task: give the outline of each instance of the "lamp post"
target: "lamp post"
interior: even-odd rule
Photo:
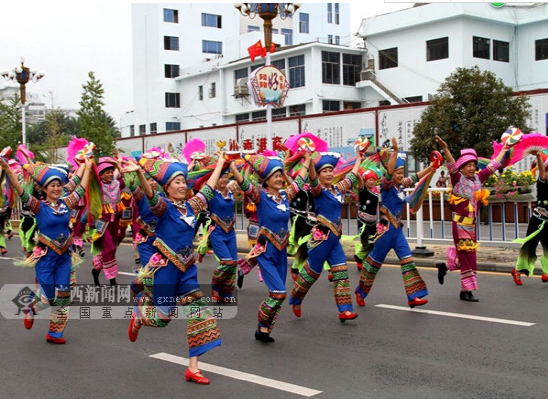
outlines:
[[[26,91],[26,85],[29,81],[36,82],[45,76],[45,72],[34,69],[30,69],[24,65],[24,59],[22,56],[20,60],[21,65],[11,70],[4,70],[0,71],[0,75],[4,77],[7,81],[12,81],[20,84],[20,93],[22,108],[22,144],[26,145],[26,130],[25,113]]]
[[[301,5],[301,3],[235,3],[234,7],[239,10],[242,15],[247,16],[253,19],[258,15],[263,21],[263,26],[265,42],[266,55],[265,66],[271,65],[272,30],[272,20],[278,16],[283,19],[294,14]],[[272,150],[272,130],[271,126],[272,118],[272,104],[267,104],[266,116],[267,120],[267,149]]]

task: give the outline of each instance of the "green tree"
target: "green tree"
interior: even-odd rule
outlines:
[[[108,116],[102,107],[104,106],[103,96],[104,92],[101,82],[95,76],[94,72],[88,72],[89,80],[83,86],[83,91],[81,99],[79,103],[81,108],[77,113],[80,121],[80,132],[79,137],[83,137],[95,144],[97,148],[96,153],[96,157],[114,155],[115,147],[114,136],[114,132],[109,123]]]
[[[9,104],[0,103],[0,150],[8,146],[10,146],[15,151],[22,138],[21,109],[20,96],[14,96]]]
[[[513,90],[507,86],[490,71],[482,71],[476,66],[471,68],[458,68],[442,84],[430,104],[422,114],[420,123],[415,126],[411,143],[411,149],[414,156],[422,162],[426,162],[429,158],[431,151],[437,147],[434,137],[437,132],[447,143],[452,154],[457,158],[462,148],[475,148],[480,157],[490,157],[493,151],[492,146],[493,141],[499,141],[502,134],[511,126],[519,127],[524,133],[532,131],[525,123],[529,115],[530,104],[527,97],[522,95],[514,96]]]

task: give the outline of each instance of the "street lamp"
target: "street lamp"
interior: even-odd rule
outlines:
[[[292,15],[301,7],[301,3],[235,3],[234,7],[239,10],[242,15],[247,16],[253,19],[258,15],[263,21],[263,27],[265,40],[266,56],[265,66],[271,65],[272,29],[272,20],[278,16],[282,19],[284,19]],[[267,103],[267,148],[272,151],[272,133],[271,129],[272,113],[272,105]]]
[[[34,69],[30,69],[24,65],[24,59],[22,56],[20,60],[21,65],[11,70],[4,70],[0,71],[0,75],[4,77],[7,81],[12,81],[20,84],[20,93],[22,108],[22,144],[26,145],[26,132],[25,113],[26,91],[26,85],[29,81],[36,82],[45,76],[45,72]]]

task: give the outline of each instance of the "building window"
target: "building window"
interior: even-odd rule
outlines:
[[[248,69],[246,68],[241,68],[243,69],[236,70],[234,71],[235,81],[235,85],[237,84],[239,79],[243,78],[247,78],[246,79],[247,82],[248,74]]]
[[[218,15],[203,13],[202,14],[202,26],[212,27],[217,28],[222,28],[222,16]]]
[[[496,40],[493,40],[493,61],[509,62],[509,42],[500,41]]]
[[[146,126],[144,123],[143,125],[139,125],[139,135],[145,135],[146,133]]]
[[[248,32],[253,32],[260,31],[260,27],[259,26],[255,26],[249,25],[247,31]]]
[[[333,35],[330,35],[329,33],[328,38],[328,44],[333,44]]]
[[[339,7],[339,3],[335,3],[335,24],[338,25],[340,24],[340,18]]]
[[[259,121],[266,120],[266,110],[262,111],[260,111],[252,112],[252,121]]]
[[[166,131],[174,131],[179,130],[181,129],[180,122],[166,122]]]
[[[290,87],[293,88],[301,87],[305,86],[305,73],[304,54],[299,56],[293,57],[288,58],[289,72],[289,79]]]
[[[332,3],[327,3],[327,23],[333,23],[333,16]]]
[[[306,108],[304,104],[300,104],[298,105],[290,106],[289,109],[289,116],[292,117],[297,116],[301,116],[306,114]]]
[[[359,102],[345,102],[347,101],[343,102],[343,109],[346,110],[360,109],[361,107],[361,103]]]
[[[413,97],[408,97],[404,98],[408,103],[417,102],[421,102],[423,101],[423,97],[421,96],[411,96]]]
[[[179,65],[165,64],[165,77],[168,78],[175,78],[179,76]]]
[[[287,112],[285,107],[277,108],[278,107],[273,107],[271,111],[272,111],[272,119],[277,119],[284,118],[287,116]]]
[[[362,60],[362,55],[343,54],[343,85],[355,86],[356,82],[360,82],[360,76]]]
[[[212,82],[210,86],[209,93],[209,98],[215,98],[216,96],[216,83],[214,82]]]
[[[299,32],[302,33],[309,33],[309,14],[305,13],[300,13]]]
[[[157,123],[150,123],[150,134],[156,134],[157,132]]]
[[[340,84],[340,53],[322,51],[322,83],[331,84]]]
[[[536,61],[548,59],[548,38],[546,39],[535,40],[535,59]]]
[[[490,39],[478,37],[473,36],[473,57],[475,58],[490,59]]]
[[[272,28],[272,32],[273,34],[277,34],[279,33],[279,29],[277,28]]]
[[[390,101],[386,100],[381,100],[383,101],[379,101],[379,106],[389,106],[391,105]]]
[[[394,68],[398,66],[398,47],[394,48],[386,49],[379,51],[379,69],[385,69]]]
[[[292,29],[286,29],[282,28],[281,30],[281,34],[284,35],[285,39],[285,45],[291,45],[293,44],[292,35]]]
[[[130,125],[130,137],[134,137],[135,135],[135,127],[134,125]]]
[[[426,55],[427,61],[432,61],[442,59],[448,59],[448,36],[443,38],[434,39],[426,42]]]
[[[178,51],[179,49],[179,39],[178,37],[168,36],[164,36],[164,49],[167,50],[173,50]]]
[[[246,114],[240,114],[236,115],[236,123],[243,122],[248,122],[249,120],[249,113],[244,113]]]
[[[335,38],[334,44],[339,45],[340,45],[340,36],[336,35]]]
[[[163,12],[164,22],[177,23],[178,23],[178,10],[170,9],[163,9]]]
[[[323,110],[324,114],[326,112],[340,111],[340,102],[338,101],[323,100]]]
[[[172,93],[166,92],[165,95],[165,107],[168,108],[180,108],[180,93]]]
[[[199,98],[199,100],[202,101],[203,99],[203,87],[201,84],[198,89],[199,93],[198,92]]]
[[[222,54],[222,42],[212,41],[206,40],[202,40],[202,52],[204,53],[217,54]]]
[[[285,59],[280,59],[282,60],[278,60],[272,61],[271,65],[285,72]]]

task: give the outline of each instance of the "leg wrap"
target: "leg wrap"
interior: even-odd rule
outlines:
[[[212,281],[212,289],[219,293],[221,299],[228,298],[233,296],[235,284],[237,267],[237,262],[232,260],[221,260],[218,268],[214,271]]]
[[[152,298],[148,296],[142,292],[137,295],[135,299],[135,303],[134,310],[136,314],[136,319],[135,324],[140,323],[138,324],[153,327],[162,328],[167,326],[171,320],[170,316],[158,311],[153,302]]]
[[[50,318],[49,331],[49,335],[55,338],[61,338],[65,329],[69,316],[70,294],[70,290],[66,291],[58,290],[56,299],[55,299]]]
[[[308,260],[306,261],[303,266],[299,272],[298,276],[291,294],[290,303],[291,305],[296,304],[301,304],[304,298],[313,284],[318,280],[320,274],[313,271],[309,266]]]
[[[220,332],[218,328],[216,320],[204,297],[202,291],[196,291],[187,295],[181,299],[184,311],[188,321],[187,328],[187,338],[190,356],[198,356],[206,352],[210,349],[221,344]]]
[[[281,307],[287,295],[287,292],[276,292],[270,291],[268,297],[260,304],[258,314],[258,319],[259,327],[267,327],[269,334],[273,328]]]
[[[363,263],[363,268],[360,275],[360,280],[359,285],[357,289],[360,294],[363,298],[367,297],[370,291],[375,280],[377,274],[381,268],[382,264],[374,261],[369,255]]]
[[[352,299],[350,291],[350,285],[347,267],[346,263],[339,265],[335,265],[331,267],[332,277],[333,275],[334,296],[336,304],[340,312],[351,311],[353,310]]]
[[[408,300],[412,300],[416,298],[421,298],[427,295],[427,290],[426,285],[415,265],[414,261],[412,257],[408,257],[400,260],[400,265],[404,286],[405,292],[408,298]]]

